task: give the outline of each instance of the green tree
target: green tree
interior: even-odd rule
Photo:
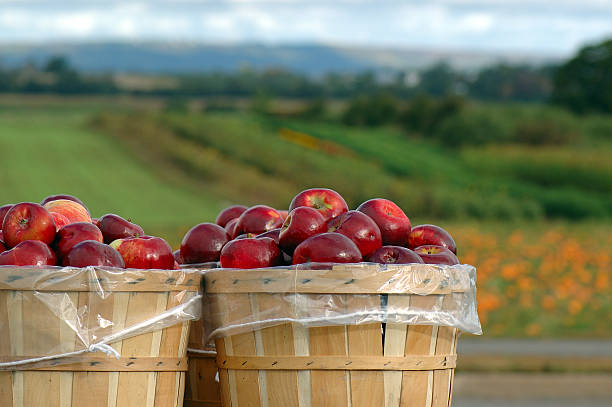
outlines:
[[[594,45],[586,46],[579,51],[577,55],[559,68],[554,77],[554,88],[552,98],[553,102],[567,107],[574,111],[581,113],[592,111],[608,113],[612,113],[612,39]]]

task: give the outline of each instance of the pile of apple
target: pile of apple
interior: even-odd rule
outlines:
[[[355,263],[364,261],[386,264],[428,263],[453,265],[459,263],[456,253],[456,245],[449,233],[436,225],[420,225],[412,228],[409,218],[395,203],[385,199],[372,199],[363,203],[354,210],[349,210],[345,200],[334,190],[319,188],[302,191],[290,202],[289,211],[277,210],[263,204],[248,208],[240,205],[231,206],[220,212],[215,223],[202,223],[195,226],[184,236],[180,248],[174,254],[178,264],[194,264],[220,261],[221,267],[245,269],[314,262],[331,263]]]
[[[146,236],[142,228],[115,214],[108,214],[96,219],[91,218],[89,210],[78,198],[68,195],[54,195],[44,199],[41,204],[26,202],[0,207],[0,265],[69,266],[77,267],[94,266],[147,269],[171,269],[178,268],[170,247],[166,241],[158,237]]]

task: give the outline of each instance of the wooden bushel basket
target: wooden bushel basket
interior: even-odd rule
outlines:
[[[225,407],[322,407],[397,407],[401,406],[430,407],[450,406],[456,355],[458,329],[444,326],[377,323],[316,327],[308,327],[292,322],[216,338],[222,402]],[[210,304],[220,327],[234,321],[249,321],[249,316],[270,310],[279,311],[279,293],[299,293],[314,299],[322,294],[334,295],[350,309],[375,309],[381,306],[382,295],[389,306],[427,308],[434,304],[443,306],[450,295],[469,290],[463,285],[451,286],[444,284],[432,287],[432,279],[426,279],[408,293],[380,289],[400,270],[411,271],[414,266],[400,266],[394,270],[382,271],[375,265],[362,264],[358,265],[336,265],[330,270],[228,270],[210,271],[205,274],[205,298]]]
[[[67,298],[80,309],[88,308],[85,325],[94,326],[92,319],[106,318],[111,324],[103,324],[98,337],[111,335],[127,327],[152,318],[194,297],[200,287],[201,274],[172,271],[143,271],[138,278],[105,284],[103,279],[91,281],[87,273],[78,274],[78,278],[68,278],[65,270],[20,267],[0,267],[0,326],[8,329],[0,329],[0,362],[11,362],[43,356],[49,351],[49,343],[61,344],[56,354],[70,353],[82,349],[83,345],[66,321],[62,321],[36,296],[42,294],[56,294],[61,298]],[[99,352],[89,352],[61,359],[54,359],[34,364],[0,368],[0,407],[132,407],[137,406],[182,407],[187,358],[186,353],[190,323],[186,321],[148,333],[141,334],[108,344],[118,352],[119,359]],[[31,289],[42,278],[52,282],[45,288]],[[104,291],[111,296],[101,301],[99,290],[100,284],[104,285]]]

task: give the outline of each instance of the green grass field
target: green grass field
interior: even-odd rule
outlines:
[[[0,169],[2,174],[0,204],[24,201],[39,201],[49,194],[70,193],[82,198],[96,217],[113,211],[142,225],[148,233],[163,236],[176,248],[185,231],[197,222],[212,221],[220,209],[232,203],[263,204],[285,209],[296,192],[308,187],[325,186],[338,190],[352,207],[369,198],[383,196],[397,201],[415,223],[437,223],[445,226],[456,238],[461,259],[479,267],[479,304],[486,334],[498,336],[587,336],[612,337],[610,291],[612,263],[609,248],[612,243],[611,143],[602,137],[592,145],[556,147],[485,146],[451,150],[425,140],[410,138],[395,128],[359,129],[332,123],[266,117],[245,113],[169,113],[161,111],[157,102],[149,100],[144,108],[137,100],[12,100],[0,99]]]

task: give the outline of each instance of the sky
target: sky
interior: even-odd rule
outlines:
[[[0,0],[0,43],[8,43],[105,41],[109,40],[226,43],[251,42],[270,44],[297,43],[319,43],[341,45],[376,46],[444,50],[466,50],[516,52],[532,54],[567,55],[586,43],[590,43],[612,36],[612,0],[433,0],[429,1],[395,0],[218,0],[214,1],[180,0],[157,0],[143,1],[121,0]]]

